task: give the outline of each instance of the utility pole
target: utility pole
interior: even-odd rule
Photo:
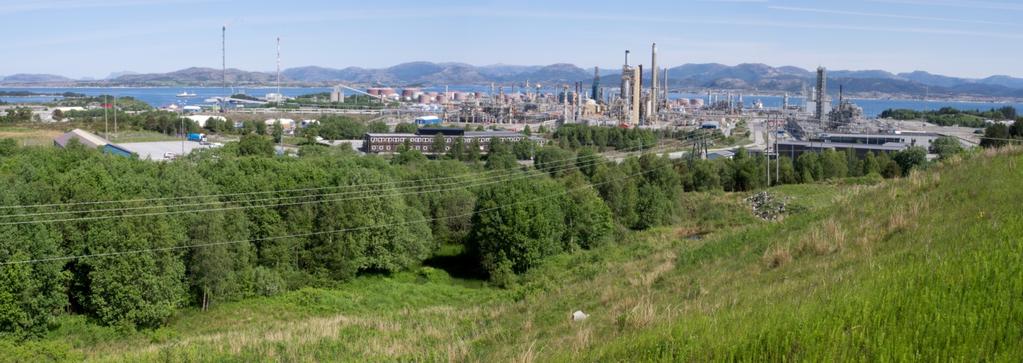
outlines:
[[[222,86],[227,92],[226,68],[226,24],[222,28]]]
[[[276,42],[277,58],[276,56],[277,64],[277,107],[278,111],[277,124],[279,127],[281,134],[280,133],[279,146],[281,151],[281,155],[284,156],[285,152],[283,146],[283,137],[284,135],[283,124],[281,120],[281,115],[280,104],[283,97],[281,92],[280,49],[280,37],[276,37]]]
[[[770,149],[770,129],[769,131],[770,122],[771,121],[767,120],[768,125],[765,128],[766,137],[765,144],[765,153],[766,169],[767,183],[767,187],[771,186]]]
[[[107,115],[108,113],[109,97],[108,95],[104,95],[104,101],[102,105],[104,112],[105,135],[106,139],[110,137],[109,130],[108,116]]]
[[[114,118],[113,116],[114,126],[114,134],[116,138],[116,136],[118,132],[117,123],[117,103],[116,105],[117,100],[117,96],[115,94],[113,101],[113,110]]]
[[[774,126],[775,137],[774,146],[774,151],[776,156],[775,169],[775,178],[779,185],[780,183],[780,154],[777,146],[779,138],[777,132],[778,126],[776,123]]]

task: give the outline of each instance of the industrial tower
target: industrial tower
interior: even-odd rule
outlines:
[[[652,78],[651,83],[651,92],[649,97],[650,103],[646,119],[647,123],[655,121],[659,110],[658,75],[659,71],[657,67],[657,48],[656,43],[653,43],[651,50],[651,74]]]
[[[823,129],[825,125],[826,114],[828,110],[827,104],[829,103],[827,99],[828,98],[826,88],[826,69],[822,66],[817,68],[816,104],[816,116],[821,128]]]
[[[630,50],[625,50],[625,63],[622,70],[621,87],[621,98],[623,102],[623,117],[622,122],[630,126],[638,126],[640,118],[641,89],[641,78],[642,74],[640,68],[630,66],[629,63]]]

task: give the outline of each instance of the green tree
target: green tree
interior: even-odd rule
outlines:
[[[823,180],[824,175],[823,168],[819,159],[818,154],[810,152],[803,152],[796,160],[796,171],[800,178],[800,183],[813,183],[814,181]]]
[[[611,164],[599,165],[592,180],[602,198],[611,210],[613,215],[621,225],[628,226],[635,225],[638,217],[636,213],[639,196],[638,185],[634,179],[628,178],[626,172],[623,167]]]
[[[954,155],[961,153],[963,150],[962,146],[958,138],[953,136],[942,136],[935,140],[930,147],[930,152],[939,155],[940,159],[946,159]]]
[[[398,152],[391,161],[394,165],[408,165],[426,162],[427,158],[419,151],[411,148],[406,145],[401,145],[403,146],[399,146]]]
[[[836,151],[833,149],[827,149],[820,156],[820,161],[823,168],[823,179],[837,179],[846,177],[848,173],[848,164],[847,159],[844,153]]]
[[[984,135],[979,146],[986,148],[995,148],[1004,146],[1009,143],[1006,139],[1010,138],[1009,128],[1005,125],[1001,123],[996,123],[989,126],[985,129]]]
[[[588,178],[592,178],[598,166],[603,162],[603,158],[592,148],[582,148],[576,156],[576,167]]]
[[[185,270],[184,263],[174,250],[133,254],[131,259],[121,256],[99,257],[82,261],[80,271],[85,272],[83,283],[87,286],[88,294],[83,296],[83,305],[103,323],[111,325],[124,325],[144,327],[156,327],[161,325],[186,301]],[[182,228],[164,217],[158,218],[135,218],[103,223],[94,223],[85,234],[85,243],[93,253],[103,253],[173,247],[185,239]]]
[[[327,116],[320,119],[320,136],[329,140],[346,140],[361,139],[367,130],[367,126],[348,117],[342,116]],[[386,130],[382,132],[388,132]]]
[[[436,155],[444,155],[447,151],[447,142],[445,137],[440,134],[435,134],[432,140],[431,148],[431,152]]]
[[[241,156],[273,156],[274,152],[274,143],[267,137],[255,135],[243,135],[238,144],[238,154]]]
[[[882,166],[878,161],[873,152],[868,152],[864,159],[863,170],[862,174],[865,175],[876,174],[880,175],[882,170]]]
[[[479,138],[473,138],[471,142],[465,145],[466,150],[463,155],[465,159],[463,160],[472,163],[477,163],[481,158],[481,149],[482,147]]]
[[[395,133],[417,133],[418,129],[417,125],[413,123],[398,123],[395,127]]]
[[[267,126],[265,122],[257,122],[259,121],[255,122],[255,133],[258,135],[266,135],[267,133]]]
[[[367,132],[372,133],[386,133],[390,132],[390,129],[385,122],[381,121],[370,122],[367,126]],[[357,135],[359,136],[353,137],[353,139],[361,137],[363,135]]]
[[[520,179],[499,184],[486,188],[479,193],[469,239],[469,249],[479,258],[481,265],[495,281],[502,282],[510,281],[509,273],[522,273],[537,265],[547,257],[560,253],[564,250],[562,239],[565,233],[564,216],[561,201],[563,187],[549,179],[539,179],[525,180]]]
[[[1023,139],[1023,118],[1020,118],[1013,122],[1013,124],[1009,128],[1008,133],[1012,138]]]
[[[509,145],[497,138],[491,140],[485,166],[487,170],[502,169],[508,169],[515,168],[517,164],[515,157]]]
[[[574,153],[556,146],[545,146],[536,153],[535,166],[537,169],[548,173],[553,177],[561,176],[572,173],[575,170],[574,163],[576,157]]]
[[[911,170],[915,168],[921,167],[926,165],[927,161],[926,157],[927,153],[926,149],[919,147],[910,147],[895,154],[893,158],[898,165],[903,175],[908,175]]]
[[[282,140],[284,133],[283,127],[280,121],[276,121],[273,126],[272,136],[273,138],[273,142],[276,143],[280,143]]]
[[[465,160],[465,144],[463,138],[459,137],[454,139],[449,148],[447,155],[448,159],[463,161]],[[434,139],[435,143],[436,143],[436,138]]]
[[[513,147],[513,151],[515,155],[518,160],[530,160],[534,157],[537,147],[536,143],[531,140],[524,138],[519,141],[515,143]]]
[[[0,336],[12,336],[16,338],[25,338],[44,334],[49,326],[62,311],[67,303],[65,288],[70,275],[62,269],[64,262],[60,261],[38,263],[11,264],[0,267]],[[58,233],[45,226],[6,226],[0,229],[0,261],[12,262],[41,259],[64,254],[60,247],[61,240]]]
[[[797,184],[799,181],[792,159],[784,156],[778,159],[779,164],[778,167],[778,173],[777,180],[782,184]]]
[[[722,189],[720,174],[718,168],[718,164],[708,160],[697,159],[693,161],[692,168],[692,173],[691,184],[685,186],[686,190],[695,191],[705,191],[718,190]]]
[[[610,239],[614,226],[611,211],[594,189],[590,188],[585,180],[576,177],[567,179],[565,186],[568,190],[567,198],[563,198],[566,230],[565,237],[565,245],[567,250],[573,250],[578,248],[589,249],[602,245]]]
[[[888,159],[881,164],[884,165],[881,173],[884,178],[896,178],[900,177],[903,173],[902,169],[896,161]]]

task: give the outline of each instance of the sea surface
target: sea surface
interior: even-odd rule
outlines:
[[[0,87],[0,91],[24,91],[59,94],[66,92],[73,92],[92,96],[103,95],[130,96],[143,101],[155,107],[162,107],[174,104],[181,106],[206,104],[205,100],[212,97],[241,93],[257,97],[264,97],[267,93],[276,93],[276,88],[269,87],[261,88],[234,88],[228,89],[216,87],[163,87],[141,88],[120,87],[106,88],[4,88]],[[973,102],[881,99],[862,99],[850,98],[852,102],[863,108],[865,117],[875,117],[885,110],[891,108],[902,108],[920,111],[935,110],[945,107],[953,107],[959,109],[975,109],[984,110],[1012,106],[1023,112],[1023,103]],[[784,98],[780,96],[744,96],[743,100],[746,107],[751,107],[759,99],[766,108],[780,108]],[[490,86],[452,86],[450,87],[424,87],[423,91],[433,91],[442,92],[446,89],[452,91],[477,92],[490,93]],[[332,88],[281,87],[281,93],[292,97],[311,93],[330,92]],[[0,100],[10,103],[29,103],[48,102],[60,97],[47,96],[19,97],[0,96]],[[672,94],[670,98],[698,98],[708,102],[707,94]],[[790,97],[790,104],[796,105],[804,103],[802,97]],[[505,87],[505,92],[511,93],[524,91],[520,88]],[[197,96],[187,98],[177,97],[178,93],[187,92]],[[542,91],[551,93],[559,91],[550,87]],[[345,94],[353,94],[349,90]]]

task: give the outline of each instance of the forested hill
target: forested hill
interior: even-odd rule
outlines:
[[[293,360],[513,360],[517,357],[583,360],[791,357],[828,361],[868,355],[882,359],[912,353],[926,360],[1019,356],[1019,307],[1005,302],[1022,293],[1018,242],[1020,230],[1018,148],[965,151],[955,143],[935,145],[941,159],[929,162],[922,148],[861,158],[846,152],[805,153],[794,161],[782,156],[777,180],[768,185],[763,170],[766,160],[739,150],[732,160],[671,160],[656,153],[664,146],[720,135],[659,133],[648,130],[570,126],[549,134],[553,145],[494,144],[489,155],[480,155],[478,145],[460,143],[437,161],[407,147],[392,157],[360,156],[346,150],[304,144],[298,157],[275,157],[270,137],[246,130],[240,141],[163,164],[108,155],[73,144],[68,149],[21,147],[6,139],[0,145],[0,287],[0,360],[25,361],[44,356],[57,360],[258,360],[271,355]],[[606,161],[600,150],[629,155],[621,163]],[[568,318],[577,309],[591,315],[581,322]],[[515,159],[534,159],[536,168],[523,168]],[[848,334],[853,325],[878,334]]]
[[[580,81],[589,84],[593,76],[592,68],[563,63],[540,66],[488,65],[478,66],[463,63],[415,61],[382,68],[302,66],[282,70],[282,80],[286,85],[329,86],[341,83],[373,86],[377,85],[397,87],[410,86],[481,85],[521,85],[525,83],[552,85],[569,84]],[[839,84],[850,94],[871,95],[892,95],[922,97],[953,97],[958,96],[1012,98],[1023,98],[1023,79],[1001,75],[978,79],[943,76],[920,71],[896,74],[881,70],[852,71],[846,70],[831,70],[828,74],[832,92],[837,94]],[[756,63],[729,65],[708,63],[704,64],[686,64],[668,69],[670,86],[694,89],[706,88],[757,91],[784,91],[798,93],[815,83],[816,72],[792,66],[773,66]],[[53,75],[13,75],[0,79],[0,84],[10,85],[99,86],[200,86],[219,87],[223,82],[224,75],[219,68],[192,67],[170,72],[137,74],[125,71],[103,80],[75,80]],[[228,69],[226,76],[228,84],[235,86],[255,86],[272,84],[277,77],[271,72]],[[603,69],[599,71],[605,80],[604,85],[613,87],[620,76],[620,69]],[[644,83],[651,77],[646,73]]]

